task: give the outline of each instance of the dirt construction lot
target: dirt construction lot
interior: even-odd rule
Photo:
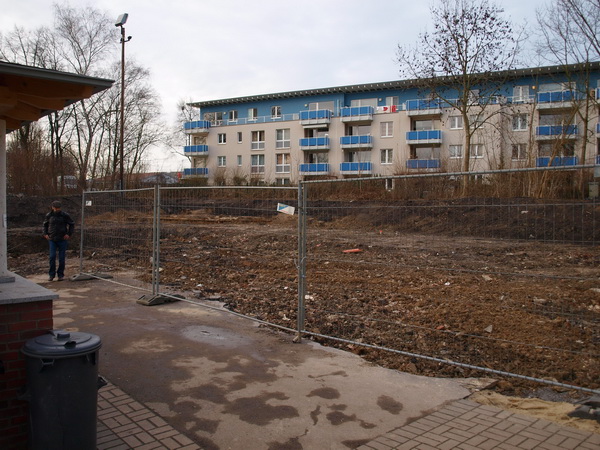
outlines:
[[[547,386],[521,377],[531,377],[588,389],[600,389],[600,247],[409,234],[386,229],[363,228],[344,221],[326,223],[310,222],[307,239],[306,314],[305,328],[310,339],[357,354],[380,365],[414,374],[447,377],[492,377],[499,380],[496,389],[505,394],[529,395],[549,399],[578,399],[591,394],[566,387]],[[298,269],[296,218],[279,215],[271,218],[244,218],[173,215],[165,218],[161,241],[161,282],[162,290],[182,294],[187,298],[219,301],[232,311],[290,328],[296,329]],[[150,283],[150,264],[146,258],[123,258],[123,249],[100,244],[86,255],[84,270],[118,274],[121,270],[135,271],[139,280]],[[19,251],[10,256],[9,268],[24,276],[46,272],[45,253]],[[76,254],[69,255],[71,274],[76,268]],[[17,232],[9,233],[9,243],[20,238]],[[148,226],[136,219],[140,234]],[[500,371],[519,376],[501,376]]]

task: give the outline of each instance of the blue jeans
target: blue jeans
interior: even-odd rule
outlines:
[[[68,240],[54,241],[50,240],[49,243],[50,254],[49,255],[49,277],[54,278],[56,274],[60,278],[64,277],[64,273],[66,256],[66,252],[68,245]],[[58,271],[56,268],[56,261],[57,251],[58,253]]]

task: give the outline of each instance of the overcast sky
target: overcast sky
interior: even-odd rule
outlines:
[[[132,40],[126,44],[126,58],[134,58],[141,65],[150,69],[152,83],[161,98],[165,120],[170,124],[175,121],[176,105],[179,100],[198,101],[276,92],[395,80],[399,77],[395,55],[398,44],[414,44],[420,32],[432,29],[430,21],[430,0],[168,0],[161,1],[139,0],[70,1],[75,6],[90,4],[116,18],[123,13],[130,14],[125,27]],[[16,25],[30,30],[53,24],[53,2],[49,0],[0,0],[0,32],[5,33],[12,31]],[[532,26],[535,22],[535,9],[551,0],[500,0],[496,3],[503,7],[506,15],[517,25],[527,19]],[[153,152],[151,170],[178,170],[189,165],[188,160],[162,150]],[[115,40],[120,40],[120,31],[115,27]]]

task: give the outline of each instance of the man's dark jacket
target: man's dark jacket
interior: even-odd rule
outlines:
[[[61,211],[51,211],[46,216],[43,225],[44,231],[44,235],[48,235],[50,240],[55,241],[60,241],[64,240],[64,236],[67,235],[71,236],[74,231],[74,222],[68,213]]]

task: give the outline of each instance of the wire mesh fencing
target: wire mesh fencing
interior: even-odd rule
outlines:
[[[156,227],[155,202],[155,188],[123,191],[95,191],[85,192],[82,196],[80,243],[80,273],[101,278],[112,277],[117,281],[137,287],[143,290],[151,290],[152,279],[151,274],[153,258],[153,235]]]
[[[467,195],[462,175],[428,175],[373,179],[306,182],[302,185],[306,216],[303,332],[322,342],[326,340],[386,366],[413,373],[452,376],[507,376],[512,380],[543,382],[594,391],[600,387],[600,259],[598,227],[600,212],[596,199],[582,199],[581,180],[589,180],[590,170],[573,171],[491,173],[467,180]],[[528,198],[532,189],[544,195]]]
[[[593,194],[593,168],[584,168],[488,172],[475,174],[425,174],[380,178],[305,181],[297,187],[169,187],[121,192],[85,192],[82,210],[81,272],[108,272],[122,282],[134,284],[154,293],[183,293],[188,301],[219,302],[225,309],[351,351],[387,367],[420,374],[443,376],[481,376],[486,373],[508,380],[551,384],[595,392],[600,386],[600,247],[600,206]]]

